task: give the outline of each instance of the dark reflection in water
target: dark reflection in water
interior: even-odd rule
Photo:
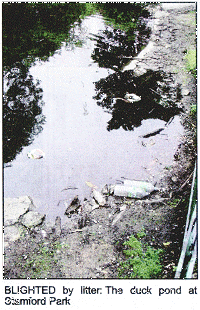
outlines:
[[[18,153],[22,150],[23,146],[29,145],[33,140],[35,135],[41,132],[44,121],[44,117],[42,114],[42,90],[39,86],[39,82],[34,82],[32,76],[28,72],[27,68],[23,64],[19,64],[8,72],[7,72],[4,78],[4,86],[5,90],[3,98],[3,126],[4,130],[3,135],[3,148],[4,146],[3,159],[4,163],[7,163],[14,159]]]
[[[85,11],[85,7],[81,4],[71,3],[11,3],[4,3],[2,7],[3,17],[3,59],[4,79],[3,102],[3,162],[7,163],[15,159],[16,155],[26,146],[33,142],[35,136],[41,132],[44,121],[44,117],[42,114],[42,90],[39,86],[39,82],[33,81],[33,77],[27,72],[36,59],[48,60],[49,56],[53,55],[57,49],[61,47],[63,41],[67,40],[69,36],[69,31],[75,21],[79,20],[79,16]]]
[[[147,119],[160,119],[168,122],[172,116],[178,114],[181,110],[177,105],[177,103],[180,99],[180,87],[174,81],[172,75],[159,71],[155,71],[149,70],[144,74],[140,76],[135,76],[133,70],[115,73],[95,83],[95,87],[97,95],[93,98],[97,100],[98,105],[107,109],[112,114],[112,118],[108,123],[107,130],[117,129],[121,127],[125,130],[132,130],[141,125],[142,120]],[[133,93],[141,97],[141,101],[130,103],[123,100],[123,99],[127,93]]]
[[[143,24],[134,29],[131,37],[124,31],[120,29],[114,29],[108,25],[106,30],[102,31],[100,35],[93,36],[97,40],[96,46],[92,55],[93,60],[98,63],[100,67],[111,68],[115,70],[119,70],[133,58],[137,54],[141,51],[142,46],[146,44],[150,35],[150,29]]]
[[[36,59],[46,60],[60,48],[63,41],[70,45],[72,30],[75,25],[81,25],[81,20],[80,18],[97,11],[102,13],[106,19],[110,21],[114,26],[108,26],[105,32],[95,37],[97,44],[92,56],[94,60],[98,62],[101,67],[114,67],[119,69],[136,53],[140,51],[142,44],[146,43],[149,32],[142,17],[148,17],[148,13],[143,5],[131,4],[112,4],[111,6],[107,4],[71,3],[4,3],[2,7],[3,17],[3,56],[4,78],[3,113],[3,156],[4,164],[12,161],[23,148],[33,142],[34,136],[41,132],[44,121],[44,117],[42,114],[42,89],[34,82],[32,76],[27,72]],[[80,45],[80,41],[76,38],[76,44]]]
[[[16,62],[26,59],[26,63],[28,64],[34,61],[35,57],[39,57],[44,60],[48,59],[49,56],[53,55],[55,51],[61,47],[62,42],[67,41],[69,31],[75,21],[80,20],[79,16],[85,12],[85,4],[72,2],[70,3],[55,3],[31,2],[20,3],[14,2],[16,3],[3,3],[2,8],[2,26],[3,34],[2,38],[3,46],[3,66],[11,66]]]
[[[95,38],[97,42],[94,51],[92,55],[93,60],[98,63],[100,67],[111,68],[115,70],[121,70],[123,66],[129,62],[133,57],[141,51],[142,46],[146,45],[149,39],[151,30],[147,25],[148,18],[150,17],[150,14],[146,8],[146,4],[128,3],[104,3],[100,5],[102,14],[108,24],[105,30],[100,32]]]

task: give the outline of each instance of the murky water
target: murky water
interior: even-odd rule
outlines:
[[[32,197],[40,212],[45,213],[50,220],[59,215],[64,219],[65,206],[63,201],[70,202],[77,193],[82,200],[89,195],[91,190],[85,182],[89,181],[100,189],[106,184],[114,183],[122,177],[139,180],[146,180],[158,182],[164,168],[172,164],[174,154],[180,141],[183,131],[178,114],[173,118],[166,116],[166,110],[158,115],[151,114],[156,107],[156,102],[148,112],[149,116],[142,116],[138,125],[134,123],[136,117],[127,120],[130,128],[126,121],[116,123],[116,117],[121,118],[118,107],[109,105],[109,92],[103,91],[101,100],[107,96],[108,100],[105,104],[97,103],[96,97],[98,93],[96,87],[100,81],[105,81],[109,77],[116,74],[113,70],[100,67],[92,58],[96,42],[88,38],[97,34],[106,28],[101,16],[94,16],[85,19],[77,34],[81,42],[81,46],[74,45],[64,46],[46,62],[38,61],[30,70],[30,74],[41,81],[40,86],[43,90],[43,100],[45,104],[42,111],[46,118],[43,129],[34,139],[31,145],[24,147],[12,162],[12,166],[4,169],[4,197],[15,197],[26,195]],[[44,159],[32,160],[27,157],[27,153],[34,148],[41,148],[46,154]],[[126,115],[134,114],[135,110],[142,109],[139,102],[130,108]],[[163,129],[160,133],[146,138],[141,137],[161,128]],[[120,92],[112,91],[118,97],[123,96],[127,89],[125,88]],[[143,106],[152,99],[148,96],[141,102]],[[142,88],[139,96],[144,93]]]

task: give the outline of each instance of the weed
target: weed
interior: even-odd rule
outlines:
[[[197,105],[195,104],[191,106],[191,108],[190,113],[192,117],[193,115],[196,116],[197,110]]]
[[[146,233],[143,226],[141,229],[137,234],[138,239],[140,239],[146,236]]]
[[[124,246],[127,248],[123,251],[126,257],[125,261],[120,263],[121,267],[118,270],[120,278],[132,278],[143,279],[158,278],[162,270],[162,267],[160,261],[160,255],[163,251],[160,249],[157,250],[149,246],[146,247],[146,251],[144,251],[144,247],[140,241],[136,239],[132,234],[128,241],[124,242]]]
[[[169,202],[168,203],[169,207],[173,208],[177,207],[178,203],[179,205],[180,199],[175,198],[175,199]]]

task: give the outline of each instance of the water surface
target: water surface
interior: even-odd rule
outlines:
[[[141,117],[139,125],[133,123],[131,128],[126,128],[122,125],[108,129],[112,119],[116,117],[116,109],[107,103],[114,102],[110,99],[104,104],[98,103],[96,98],[98,91],[96,87],[99,83],[116,74],[114,70],[102,67],[94,58],[94,49],[100,43],[94,40],[95,35],[99,40],[99,31],[103,31],[106,27],[102,17],[97,15],[85,19],[81,26],[74,30],[73,35],[78,36],[81,45],[64,45],[46,62],[38,61],[31,67],[30,72],[35,81],[40,80],[40,86],[43,91],[43,100],[45,104],[42,109],[45,119],[42,131],[34,137],[32,144],[25,146],[11,163],[11,167],[4,168],[4,197],[15,197],[26,195],[32,197],[40,212],[45,213],[49,219],[54,219],[58,214],[64,219],[65,206],[63,201],[70,202],[77,194],[81,200],[90,195],[90,190],[85,181],[89,181],[100,189],[106,184],[114,183],[122,177],[139,180],[159,181],[164,168],[172,164],[174,154],[180,141],[183,131],[178,114],[167,119],[162,115],[157,116]],[[27,153],[34,148],[41,148],[47,154],[43,160],[32,160],[27,157]],[[160,134],[146,138],[141,137],[160,128],[164,128]],[[110,96],[104,88],[101,99]],[[116,89],[111,91],[114,96]]]

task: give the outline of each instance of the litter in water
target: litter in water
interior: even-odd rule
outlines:
[[[133,93],[131,94],[127,93],[124,98],[128,101],[132,103],[135,102],[137,102],[141,100],[141,97]]]
[[[32,150],[33,151],[28,152],[27,156],[32,159],[40,159],[45,157],[45,153],[41,150],[39,149],[36,149]]]

